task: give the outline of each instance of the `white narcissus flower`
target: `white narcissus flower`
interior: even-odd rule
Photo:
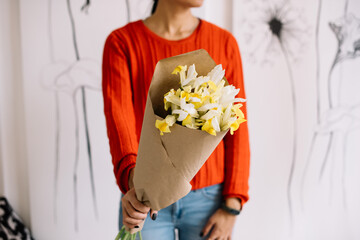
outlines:
[[[197,77],[194,81],[193,88],[195,88],[195,89],[202,85],[203,84],[209,81],[210,79],[210,77],[206,76],[201,76]]]
[[[217,103],[209,103],[207,104],[206,104],[197,109],[199,111],[207,111],[214,108],[218,108],[221,106]]]
[[[216,85],[224,78],[225,74],[225,70],[222,69],[222,65],[220,64],[216,66],[213,70],[209,72],[207,76],[209,76],[211,81],[213,81]]]
[[[220,123],[219,125],[218,117],[214,116],[216,117],[212,118],[212,122],[211,122],[213,127],[216,132],[220,132]]]
[[[231,112],[232,108],[231,107],[233,106],[229,105],[225,110],[221,117],[220,128],[221,126],[222,131],[226,130],[230,127],[229,123],[232,119],[231,118]],[[236,118],[235,119],[236,121]]]
[[[195,65],[193,64],[188,68],[187,75],[184,81],[181,81],[181,86],[183,87],[190,83],[190,82],[196,78],[198,74],[195,69]]]
[[[168,108],[172,106],[172,104],[179,106],[180,106],[180,98],[177,94],[174,89],[171,89],[169,92],[164,95],[164,107],[167,112]]]
[[[177,110],[174,110],[173,109],[172,114],[176,114],[178,115],[177,120],[177,121],[181,121],[180,122],[184,120],[189,114],[188,112],[187,114],[187,112],[180,109],[175,109]]]
[[[222,94],[219,100],[219,104],[223,105],[224,107],[228,107],[228,105],[233,103],[236,102],[244,102],[247,100],[240,98],[235,98],[235,96],[239,93],[240,89],[236,89],[233,85],[227,85],[229,86],[225,86],[222,90]]]
[[[211,119],[215,117],[220,117],[221,115],[221,111],[220,111],[215,108],[216,109],[209,110],[207,113],[200,117],[200,119],[207,120]]]
[[[192,103],[186,103],[186,102],[185,98],[181,98],[180,103],[180,108],[188,113],[193,117],[194,117],[198,118],[199,116],[198,112],[197,111]]]

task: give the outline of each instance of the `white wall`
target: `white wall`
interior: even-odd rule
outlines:
[[[19,0],[2,0],[0,3],[0,53],[0,118],[0,182],[0,194],[6,196],[14,208],[21,216],[24,220],[26,224],[30,225],[29,193],[27,159],[25,144],[25,138],[26,132],[24,127],[25,123],[24,113],[22,67],[21,54],[21,48],[19,4]]]
[[[71,29],[65,1],[49,0],[24,1],[12,0],[1,0],[0,6],[0,194],[7,196],[17,212],[31,225],[36,239],[68,239],[111,238],[116,231],[119,194],[112,171],[102,110],[101,93],[97,91],[87,91],[87,101],[93,106],[88,113],[94,150],[93,155],[99,211],[99,220],[95,218],[92,202],[84,134],[84,125],[80,124],[80,152],[78,177],[79,183],[79,232],[74,231],[73,199],[74,141],[75,118],[74,106],[81,110],[81,99],[78,93],[75,98],[77,104],[73,104],[73,98],[66,92],[59,92],[60,120],[62,132],[60,140],[60,157],[58,201],[54,203],[55,133],[56,123],[55,90],[44,87],[44,80],[50,80],[74,62]],[[360,234],[357,224],[360,219],[359,192],[359,152],[356,144],[359,140],[359,130],[353,130],[348,139],[347,162],[341,156],[341,144],[344,136],[341,130],[322,180],[318,177],[327,136],[322,134],[315,145],[315,154],[311,158],[303,193],[301,183],[313,134],[316,127],[316,73],[315,30],[317,6],[313,1],[290,1],[291,9],[303,13],[301,19],[308,29],[298,39],[305,42],[305,49],[295,45],[295,59],[291,60],[290,67],[294,77],[298,102],[298,153],[291,192],[293,216],[290,222],[287,191],[292,158],[293,124],[289,71],[284,56],[274,43],[275,48],[267,52],[262,44],[256,45],[259,39],[265,43],[262,33],[266,26],[259,29],[251,23],[258,23],[265,20],[257,15],[259,10],[267,10],[266,1],[254,1],[236,0],[214,1],[206,0],[202,8],[194,10],[194,14],[233,32],[237,38],[242,55],[248,102],[249,122],[252,153],[250,183],[250,200],[235,225],[234,239],[343,239],[350,240],[359,238]],[[72,72],[79,78],[85,77],[99,84],[101,57],[104,38],[112,30],[127,23],[125,2],[116,0],[92,1],[88,14],[78,11],[85,1],[76,0],[72,1],[77,30],[80,54],[84,61],[90,59],[93,74],[87,75],[80,71]],[[337,42],[334,34],[329,27],[329,22],[342,17],[344,1],[331,0],[331,4],[323,4],[320,26],[320,77],[322,98],[326,98],[328,72],[337,49]],[[343,79],[342,98],[348,106],[358,101],[359,77],[359,58],[337,64],[332,75],[333,79]],[[151,5],[150,0],[135,0],[131,2],[131,21],[146,17]],[[349,0],[350,12],[357,14],[360,7],[357,0]],[[257,52],[260,64],[252,61],[253,49]],[[347,207],[344,207],[344,192],[347,192]],[[59,217],[54,221],[54,204]],[[333,110],[324,108],[322,114]],[[262,62],[265,58],[270,64]],[[248,6],[254,3],[256,7]]]
[[[360,230],[356,224],[360,222],[360,191],[359,186],[360,152],[358,146],[360,139],[359,122],[360,116],[359,109],[360,97],[358,93],[360,89],[359,79],[360,53],[354,54],[354,42],[359,40],[360,2],[356,0],[342,1],[335,0],[323,1],[274,1],[251,0],[251,1],[234,1],[234,33],[238,40],[243,59],[247,99],[251,146],[250,200],[238,221],[235,233],[239,239],[322,239],[330,240],[344,239],[348,240],[359,239]],[[342,55],[346,52],[347,57],[336,63],[332,72],[331,70],[339,45],[334,31],[329,27],[330,23],[340,24],[339,31],[345,31],[342,37],[344,44],[340,43]],[[271,32],[267,20],[278,10],[276,17],[285,24],[281,34],[281,43]],[[358,20],[338,21],[353,13]],[[319,98],[321,120],[317,123],[317,102]],[[329,91],[335,100],[331,108],[328,103]],[[296,140],[296,159],[293,158],[293,141]],[[294,108],[297,114],[297,125],[294,124]],[[316,33],[317,19],[319,19],[319,31]],[[295,87],[294,92],[290,91],[292,81]],[[343,10],[348,1],[348,11]],[[319,82],[319,95],[316,91]],[[330,139],[332,134],[333,139],[330,146]],[[297,101],[294,105],[293,95]]]

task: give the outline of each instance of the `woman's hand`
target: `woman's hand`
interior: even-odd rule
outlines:
[[[150,209],[150,208],[145,205],[139,201],[138,200],[136,196],[135,190],[133,187],[133,181],[134,169],[132,169],[129,175],[129,186],[130,190],[126,193],[122,199],[123,225],[131,229],[131,228],[135,228],[139,227],[138,225],[145,220]],[[155,220],[158,212],[156,211],[151,210],[151,216],[152,220]]]
[[[211,240],[231,240],[232,231],[235,223],[236,217],[235,215],[232,215],[228,213],[221,209],[218,209],[211,217],[208,221],[202,232],[201,236],[205,236],[209,234],[210,232],[210,236],[206,239]],[[226,205],[235,209],[241,209],[241,204],[239,200],[235,198],[230,198],[226,200]]]
[[[138,228],[140,223],[141,223],[145,220],[150,209],[150,208],[143,204],[139,201],[138,200],[136,196],[135,189],[131,188],[124,196],[121,201],[122,201],[123,223],[126,227],[130,228]]]

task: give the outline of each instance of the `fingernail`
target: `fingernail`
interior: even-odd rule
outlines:
[[[151,218],[153,219],[151,220],[156,220],[157,216],[157,215],[158,214],[154,213]]]
[[[139,226],[135,226],[134,228],[139,228]]]
[[[204,235],[204,233],[202,231],[200,234],[200,237],[203,237]]]

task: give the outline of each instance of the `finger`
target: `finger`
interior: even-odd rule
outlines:
[[[210,219],[205,226],[200,234],[201,237],[208,235],[208,234],[211,230],[214,225],[214,224]]]
[[[139,220],[144,220],[147,216],[147,214],[139,212],[134,208],[133,207],[130,202],[125,202],[124,201],[123,206],[126,210],[129,216],[134,219]]]
[[[135,224],[137,225],[128,223],[127,222],[123,220],[123,225],[130,229],[139,228],[139,225]]]
[[[150,213],[151,219],[155,221],[158,215],[158,211],[151,210]]]
[[[210,236],[209,236],[208,240],[215,240],[220,239],[218,240],[222,239],[221,236],[222,235],[220,230],[215,226],[217,225],[215,225],[211,232]]]
[[[131,229],[136,227],[137,226],[139,225],[137,224],[133,224],[128,222],[127,220],[129,219],[129,215],[127,213],[125,209],[123,209],[123,222],[122,222],[125,227],[126,225],[126,227]]]
[[[128,227],[132,228],[138,225],[142,222],[144,221],[142,220],[138,220],[131,217],[130,216],[126,210],[127,209],[123,209],[123,221],[124,225],[128,226]]]
[[[135,194],[130,196],[129,197],[129,201],[134,208],[138,211],[146,214],[149,212],[150,208],[143,204],[137,199]]]

